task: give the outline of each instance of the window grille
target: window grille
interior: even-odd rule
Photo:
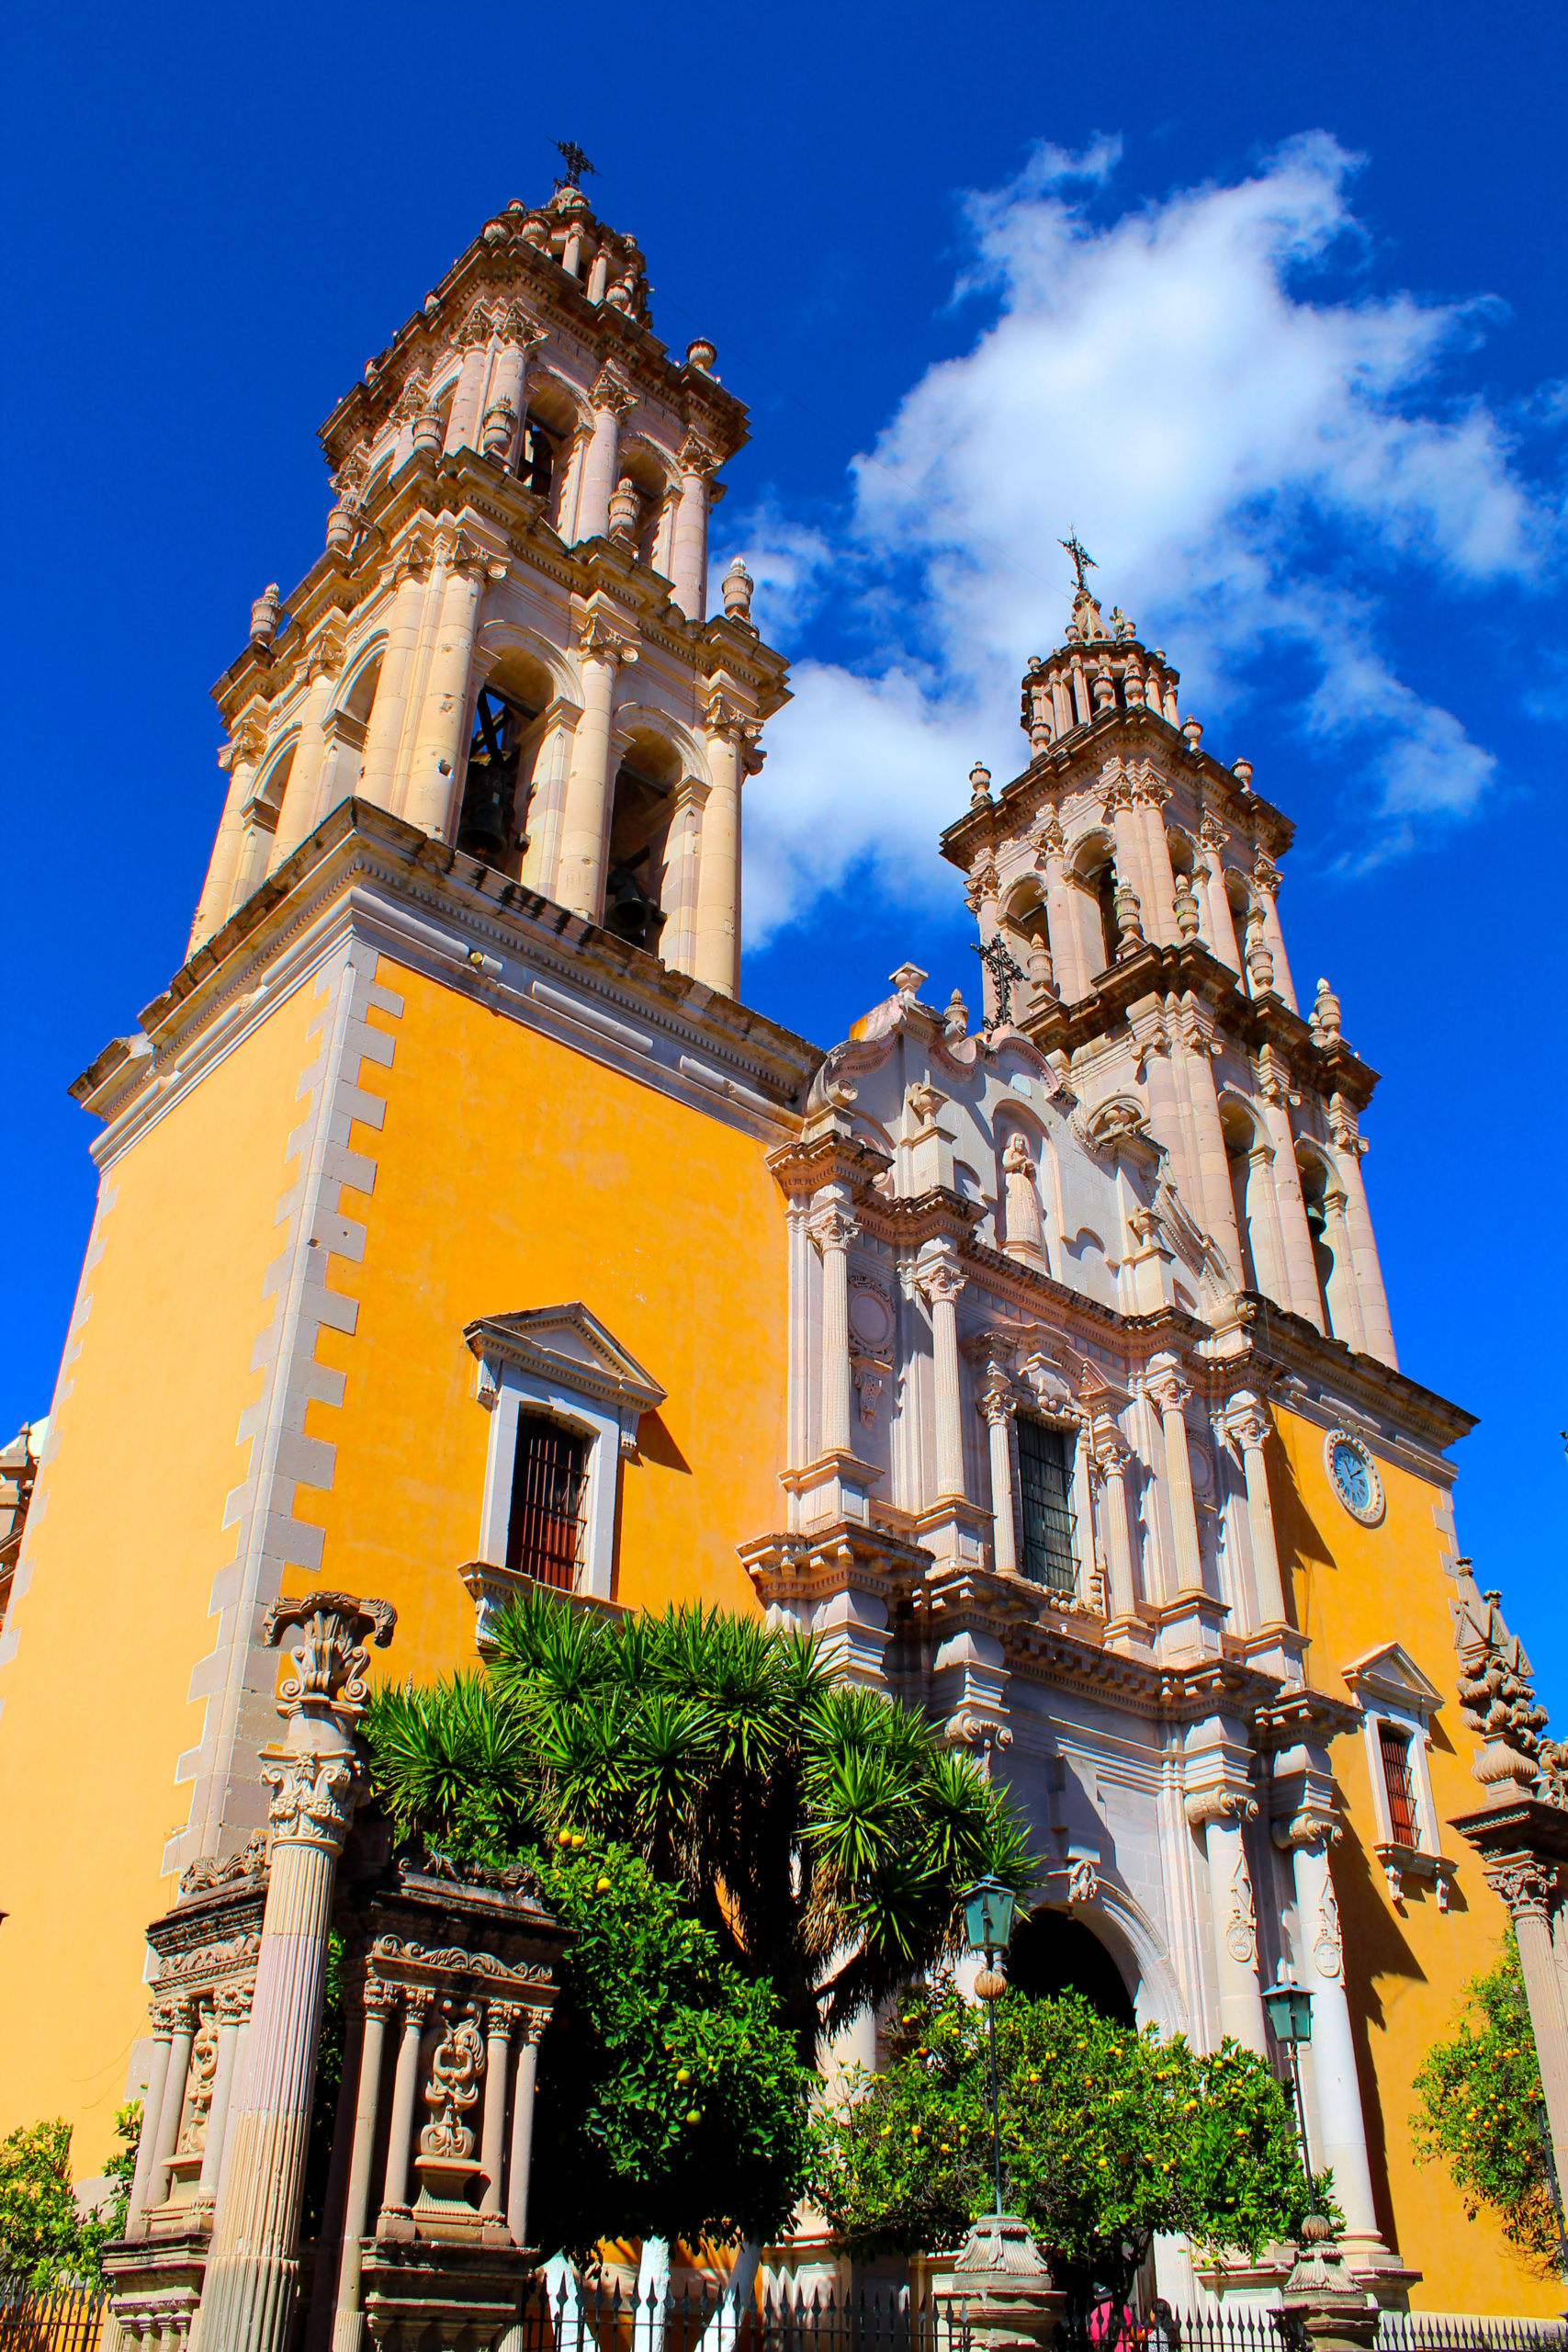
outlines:
[[[1077,1583],[1075,1547],[1076,1519],[1071,1507],[1071,1433],[1020,1415],[1017,1425],[1022,1544],[1021,1565],[1023,1577],[1053,1590],[1071,1594]]]
[[[1384,1721],[1378,1725],[1383,1775],[1389,1807],[1393,1843],[1416,1852],[1420,1843],[1409,1755],[1410,1737]]]
[[[519,1417],[507,1544],[507,1566],[562,1591],[574,1589],[581,1553],[586,1486],[584,1440],[541,1415]]]

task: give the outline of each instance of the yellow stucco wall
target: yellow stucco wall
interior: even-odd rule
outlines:
[[[137,2038],[147,2031],[143,1928],[173,1900],[174,1882],[158,1875],[164,1841],[187,1822],[191,1788],[175,1783],[176,1758],[200,1738],[203,1709],[186,1699],[193,1666],[212,1648],[218,1623],[208,1615],[214,1575],[234,1556],[236,1532],[222,1525],[226,1498],[245,1474],[247,1450],[235,1442],[240,1415],[262,1385],[250,1368],[255,1336],[270,1319],[262,1281],[280,1245],[276,1212],[290,1171],[284,1151],[299,1114],[297,1083],[314,1049],[304,1041],[312,1000],[298,991],[120,1158],[107,1178],[102,1255],[85,1279],[92,1302],[54,1428],[59,1449],[39,1476],[25,1552],[34,1572],[10,1619],[18,1645],[0,1680],[0,2131],[56,2113],[73,2121],[74,2173],[90,2177],[113,2148],[112,2123]]]
[[[1374,2182],[1384,2234],[1424,2276],[1411,2301],[1416,2309],[1544,2315],[1561,2309],[1561,2286],[1531,2277],[1491,2222],[1466,2222],[1446,2168],[1416,2165],[1411,2144],[1412,2078],[1432,2041],[1449,2034],[1465,1983],[1490,1965],[1507,1921],[1503,1905],[1485,1884],[1474,1852],[1446,1824],[1481,1801],[1469,1768],[1475,1746],[1459,1721],[1450,1598],[1454,1587],[1440,1566],[1447,1545],[1433,1510],[1441,1495],[1422,1478],[1379,1456],[1387,1510],[1378,1527],[1362,1527],[1340,1504],[1328,1480],[1322,1428],[1281,1411],[1276,1418],[1280,1448],[1269,1465],[1282,1557],[1293,1559],[1297,1621],[1312,1639],[1309,1679],[1340,1697],[1350,1696],[1339,1670],[1368,1650],[1398,1640],[1445,1697],[1427,1757],[1444,1852],[1460,1865],[1447,1913],[1439,1912],[1431,1883],[1406,1879],[1403,1908],[1395,1908],[1373,1846],[1379,1833],[1362,1736],[1341,1736],[1332,1751],[1348,1824],[1332,1854]]]
[[[421,1677],[474,1660],[474,1607],[456,1571],[476,1555],[490,1419],[475,1396],[475,1363],[462,1329],[479,1316],[581,1299],[669,1393],[664,1408],[641,1424],[638,1459],[623,1464],[615,1598],[633,1607],[693,1597],[734,1610],[756,1605],[734,1546],[777,1523],[784,1438],[787,1273],[781,1201],[755,1137],[588,1059],[383,956],[377,978],[404,1000],[402,1017],[369,1016],[396,1038],[392,1068],[366,1075],[389,1105],[381,1132],[355,1129],[354,1142],[379,1163],[372,1195],[344,1194],[344,1208],[368,1229],[363,1263],[333,1267],[332,1280],[360,1301],[354,1337],[322,1332],[317,1352],[348,1377],[342,1408],[311,1406],[306,1430],[339,1445],[333,1487],[299,1497],[295,1510],[325,1529],[324,1574],[339,1588],[385,1596],[400,1612],[386,1673]]]

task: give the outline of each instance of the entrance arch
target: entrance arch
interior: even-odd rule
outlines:
[[[1103,2018],[1132,2030],[1135,2023],[1134,2001],[1114,1957],[1092,1928],[1072,1915],[1041,1907],[1019,1925],[1009,1946],[1006,1974],[1012,1988],[1031,1997],[1054,1997],[1070,1990],[1078,1994]]]

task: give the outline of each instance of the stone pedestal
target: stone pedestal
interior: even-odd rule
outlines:
[[[950,2285],[937,2299],[947,2305],[947,2318],[956,2327],[966,2325],[974,2352],[1037,2352],[1050,2344],[1055,2323],[1066,2315],[1066,2297],[1055,2288],[1048,2267],[1023,2221],[1014,2215],[985,2216],[972,2226],[953,2267]]]
[[[1298,2258],[1281,2292],[1281,2312],[1295,2321],[1303,2340],[1316,2352],[1370,2352],[1376,2342],[1381,2323],[1380,2305],[1349,2275],[1327,2222],[1313,2214],[1303,2225]]]

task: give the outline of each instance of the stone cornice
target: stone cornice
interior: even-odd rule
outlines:
[[[1393,1421],[1439,1450],[1470,1433],[1479,1418],[1371,1356],[1354,1351],[1344,1342],[1326,1336],[1305,1319],[1253,1293],[1238,1293],[1232,1333],[1240,1337],[1241,1346],[1210,1363],[1214,1375],[1232,1386],[1243,1379],[1284,1385],[1275,1401],[1286,1411],[1293,1408],[1287,1385],[1297,1375],[1366,1412],[1375,1422]]]
[[[489,1005],[768,1138],[794,1134],[819,1048],[472,860],[457,856],[401,820],[365,802],[344,801],[145,1009],[137,1034],[112,1041],[70,1088],[76,1100],[108,1124],[93,1148],[101,1166],[245,1035],[319,960],[344,925]]]

